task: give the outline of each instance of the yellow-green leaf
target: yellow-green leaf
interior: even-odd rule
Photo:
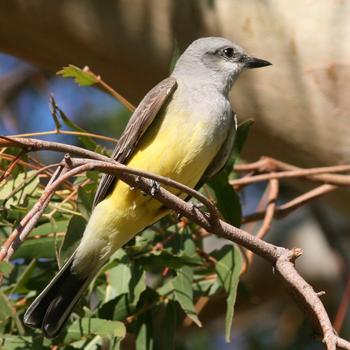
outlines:
[[[70,66],[65,67],[61,70],[57,72],[57,74],[62,76],[63,77],[69,77],[74,78],[74,81],[78,84],[82,86],[90,86],[95,84],[98,83],[98,77],[94,74],[91,71],[82,69],[73,65],[68,65]]]

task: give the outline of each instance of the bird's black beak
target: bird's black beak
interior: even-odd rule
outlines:
[[[271,62],[262,59],[246,56],[243,59],[244,65],[245,63],[245,68],[251,69],[254,68],[258,68],[268,66],[273,64]]]

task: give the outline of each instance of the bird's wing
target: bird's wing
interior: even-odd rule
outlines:
[[[172,77],[163,80],[148,92],[136,109],[131,117],[114,150],[111,158],[121,163],[125,163],[130,157],[134,151],[140,139],[154,120],[160,110],[165,104],[172,93],[173,93],[177,86],[176,80]],[[116,179],[115,175],[104,174],[100,182],[94,198],[93,208],[94,207],[107,196],[110,192]]]
[[[202,177],[199,183],[196,187],[203,185],[206,181],[210,179],[220,172],[224,167],[228,160],[232,152],[233,147],[237,128],[237,121],[236,114],[231,110],[232,124],[229,129],[227,137],[219,151],[212,161],[209,165]]]

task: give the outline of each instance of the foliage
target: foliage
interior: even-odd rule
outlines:
[[[223,241],[221,249],[209,252],[203,250],[204,237],[200,227],[171,215],[144,231],[115,253],[93,281],[73,312],[62,334],[53,340],[43,338],[40,331],[27,328],[22,324],[22,317],[25,310],[74,250],[84,231],[98,179],[96,173],[85,173],[64,184],[52,198],[48,207],[27,239],[17,250],[11,263],[1,262],[0,269],[3,279],[0,289],[0,345],[6,349],[48,349],[55,346],[61,349],[118,349],[126,334],[133,335],[137,349],[174,348],[176,329],[187,318],[198,326],[203,326],[195,304],[202,298],[212,298],[219,294],[226,293],[227,302],[226,323],[226,340],[230,339],[235,300],[241,266],[240,252],[236,247]],[[0,243],[4,242],[29,209],[36,203],[53,171],[38,171],[44,166],[26,154],[17,159],[18,150],[6,149],[0,159],[1,178],[0,197]],[[241,218],[241,211],[238,197],[231,186],[226,186],[234,163],[230,162],[220,175],[210,183],[211,195],[215,195],[218,206],[227,220],[239,225]],[[94,84],[90,74],[71,66],[61,73],[66,76],[74,76],[81,85]],[[236,158],[243,145],[248,126],[245,124],[239,128],[234,158]],[[105,153],[89,136],[80,137],[80,141],[88,148]],[[62,121],[73,130],[83,131],[73,123],[59,110]],[[161,326],[164,333],[158,334]],[[11,168],[11,173],[5,172]]]

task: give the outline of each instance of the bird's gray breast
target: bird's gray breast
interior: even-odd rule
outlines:
[[[200,124],[204,126],[203,131],[208,142],[213,141],[216,143],[221,143],[225,140],[232,125],[232,113],[230,103],[226,96],[219,92],[214,87],[204,85],[200,86],[196,85],[192,86],[187,84],[179,84],[178,88],[175,92],[171,103],[169,107],[173,110],[177,110],[175,114],[183,115],[185,117],[182,121],[186,127],[195,128]]]

